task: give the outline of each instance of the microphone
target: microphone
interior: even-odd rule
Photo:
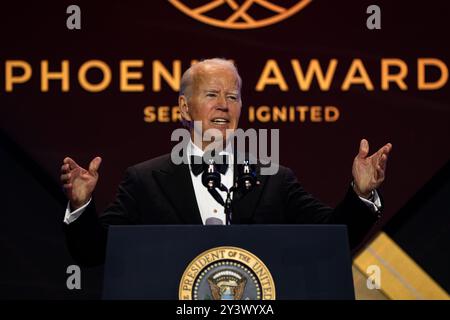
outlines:
[[[209,159],[208,162],[207,169],[203,172],[202,177],[202,182],[205,187],[209,190],[213,190],[221,185],[221,180],[220,173],[216,170],[213,159]]]
[[[223,225],[223,223],[221,219],[213,217],[209,217],[211,218],[207,218],[205,222],[205,225]]]
[[[248,160],[245,160],[243,165],[238,166],[238,170],[237,187],[243,191],[246,192],[250,191],[256,184],[257,183],[256,172],[255,166],[250,164]]]
[[[224,211],[226,218],[226,225],[231,224],[231,201],[230,194],[232,189],[228,190],[228,188],[221,183],[221,179],[219,171],[216,169],[215,164],[213,158],[208,160],[207,168],[202,175],[202,184],[206,187],[208,191],[216,201],[220,204],[224,206]],[[222,221],[217,218],[208,218],[205,222],[206,225],[223,225]],[[217,187],[219,190],[227,192],[227,199],[225,203],[222,198],[216,189]]]

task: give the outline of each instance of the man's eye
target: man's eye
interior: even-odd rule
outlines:
[[[207,93],[207,97],[215,97],[218,96],[214,93]]]
[[[238,100],[237,99],[237,97],[235,96],[228,96],[228,98],[234,101]]]

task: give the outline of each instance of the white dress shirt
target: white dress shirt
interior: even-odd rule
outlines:
[[[207,218],[219,218],[225,226],[226,219],[224,209],[224,207],[214,199],[202,182],[202,174],[195,176],[191,169],[190,172],[191,177],[197,202],[203,223],[205,225]],[[221,173],[221,182],[228,190],[233,186],[234,170],[233,166],[234,160],[231,148],[229,148],[219,153],[219,155],[227,155],[229,165],[227,170],[224,175]],[[204,151],[190,141],[190,142],[187,148],[187,155],[189,160],[191,155],[203,157]],[[217,190],[225,202],[227,196],[227,192],[223,191]]]
[[[191,170],[189,170],[196,198],[203,224],[205,224],[208,218],[217,218],[221,220],[224,225],[226,220],[223,206],[217,202],[202,183],[202,174],[195,176]],[[234,160],[232,148],[228,148],[218,154],[223,155],[227,155],[229,165],[227,170],[224,175],[221,173],[221,182],[229,189],[233,186],[234,170],[233,166]],[[69,224],[77,219],[81,215],[92,200],[92,197],[85,205],[71,212],[69,202],[67,206],[64,219],[64,223]],[[374,212],[378,212],[381,205],[381,201],[376,189],[373,194],[373,201],[360,197],[361,200]],[[204,151],[190,141],[187,147],[187,157],[189,160],[191,155],[199,156],[203,157]],[[227,193],[224,191],[217,190],[225,202]]]

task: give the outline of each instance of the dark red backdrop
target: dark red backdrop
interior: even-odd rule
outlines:
[[[217,56],[235,59],[244,81],[243,94],[244,105],[336,105],[342,117],[335,123],[248,123],[244,106],[241,127],[281,128],[281,163],[293,168],[306,188],[327,203],[334,204],[342,197],[351,178],[351,166],[360,138],[367,137],[373,150],[390,141],[394,147],[388,167],[388,176],[382,189],[386,203],[386,219],[396,212],[450,158],[450,96],[448,83],[440,90],[426,91],[417,90],[416,62],[418,58],[428,57],[440,59],[448,66],[450,49],[448,40],[447,15],[450,5],[444,1],[428,1],[420,6],[410,1],[377,1],[382,11],[382,30],[370,31],[365,27],[366,9],[373,1],[337,1],[315,0],[303,10],[290,18],[272,26],[250,30],[230,30],[208,26],[183,14],[166,1],[128,1],[78,2],[82,12],[82,30],[72,31],[66,29],[66,7],[72,3],[67,1],[27,4],[16,2],[3,3],[0,10],[0,121],[2,129],[58,181],[61,162],[65,156],[70,155],[84,165],[97,154],[104,158],[96,198],[100,207],[104,207],[113,197],[124,170],[128,166],[171,150],[170,136],[177,123],[147,123],[143,121],[143,108],[148,105],[176,105],[177,95],[165,82],[161,92],[152,92],[152,61],[157,59],[170,68],[174,60],[181,60],[184,71],[191,60]],[[325,67],[332,57],[339,61],[335,80],[329,92],[321,92],[316,84],[307,92],[299,91],[290,64],[290,59],[298,59],[305,65],[312,59],[319,59]],[[104,60],[112,69],[112,84],[101,93],[88,93],[80,87],[77,80],[77,70],[82,63],[93,59]],[[409,71],[406,81],[409,90],[403,91],[394,86],[388,91],[382,91],[380,84],[380,60],[384,58],[399,58],[407,63]],[[127,59],[144,60],[143,81],[148,89],[141,93],[125,93],[119,91],[119,62]],[[50,68],[58,71],[62,59],[70,60],[70,92],[61,92],[61,82],[51,80],[49,93],[40,92],[40,60],[49,60]],[[254,90],[267,59],[277,60],[290,88],[286,93],[273,86],[259,93]],[[362,59],[375,87],[375,91],[367,91],[361,86],[353,86],[346,93],[339,89],[350,63],[357,58]],[[31,81],[14,87],[14,92],[5,92],[5,64],[7,60],[26,60],[34,70]],[[431,78],[439,75],[429,72]]]

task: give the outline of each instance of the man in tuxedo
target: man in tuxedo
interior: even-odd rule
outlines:
[[[202,183],[202,172],[194,169],[194,164],[174,164],[168,154],[141,163],[128,168],[118,190],[116,198],[101,216],[97,215],[92,195],[99,177],[98,171],[102,159],[98,156],[90,162],[88,170],[80,167],[72,158],[66,157],[61,168],[61,180],[69,200],[64,219],[64,228],[69,249],[76,261],[84,266],[103,263],[108,225],[122,224],[206,224],[210,217],[225,224],[224,208]],[[232,224],[344,224],[348,226],[350,244],[353,249],[358,245],[380,216],[382,205],[377,189],[384,180],[387,157],[393,145],[387,144],[369,157],[369,143],[364,139],[360,141],[359,151],[354,160],[352,168],[353,179],[342,202],[333,209],[321,203],[305,191],[289,168],[280,166],[275,175],[260,175],[260,166],[256,166],[258,184],[246,194],[234,192],[232,206]],[[237,130],[242,105],[241,96],[241,79],[234,64],[226,60],[216,58],[201,61],[192,66],[183,74],[179,97],[179,105],[183,122],[190,130],[191,136],[194,135],[193,121],[201,121],[203,131],[216,128],[226,138],[226,130]],[[221,182],[228,188],[234,185],[236,177],[236,166],[232,160],[230,166],[223,166],[220,172]],[[186,149],[188,160],[193,156],[203,156],[208,141],[197,142],[192,138]],[[221,155],[234,159],[233,150],[226,149]],[[225,200],[227,193],[219,190],[218,194]]]

